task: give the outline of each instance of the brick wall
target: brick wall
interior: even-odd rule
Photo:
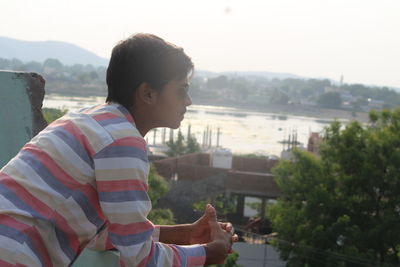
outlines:
[[[251,158],[236,156],[234,156],[232,162],[232,169],[243,171],[258,172],[269,173],[271,172],[271,168],[277,163],[277,160],[273,160],[256,158]]]
[[[178,166],[178,180],[200,180],[205,179],[212,176],[224,173],[226,173],[230,170],[219,168],[214,168],[206,166],[197,165],[183,164],[179,163]]]
[[[266,192],[271,197],[276,197],[282,195],[281,191],[276,184],[272,175],[261,174],[251,173],[245,173],[237,171],[229,171],[227,179],[226,186],[228,190],[237,193],[241,193],[251,195],[260,195],[265,196]]]

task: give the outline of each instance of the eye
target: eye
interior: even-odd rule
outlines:
[[[186,95],[188,93],[189,89],[189,85],[186,85],[182,87],[179,89],[179,94],[182,95]]]

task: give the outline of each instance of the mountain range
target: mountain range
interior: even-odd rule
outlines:
[[[88,50],[82,48],[74,44],[58,41],[24,41],[0,36],[0,58],[11,59],[15,58],[25,62],[33,61],[42,62],[49,58],[53,58],[58,59],[61,63],[66,65],[81,64],[85,65],[90,64],[94,66],[108,66],[108,59],[100,57]],[[196,70],[197,73],[204,77],[214,77],[219,75],[236,76],[262,76],[270,79],[275,78],[281,79],[290,78],[305,78],[293,74],[285,73],[263,72],[214,72],[202,70]]]
[[[49,58],[54,58],[59,60],[62,64],[66,65],[81,64],[85,65],[90,64],[94,66],[107,66],[109,60],[105,58],[101,57],[90,51],[70,43],[58,41],[26,41],[0,36],[0,58],[11,59],[15,58],[25,62],[33,61],[42,62]],[[253,72],[249,71],[214,72],[203,70],[196,70],[197,73],[204,77],[215,77],[220,75],[235,76],[261,76],[268,79],[274,79],[272,78],[283,79],[289,78],[300,79],[309,79],[309,77],[304,77],[289,73],[281,73],[262,71],[257,71]],[[398,92],[400,92],[400,88],[390,87]],[[339,83],[337,81],[330,79],[332,83],[337,84]],[[320,80],[325,78],[316,78]],[[367,85],[370,86],[377,86],[375,85]]]
[[[4,37],[0,37],[0,58],[11,59],[15,58],[25,62],[32,61],[42,62],[49,58],[54,58],[67,65],[80,64],[90,64],[94,66],[107,66],[109,60],[96,55],[90,51],[73,44],[59,41],[25,41]]]

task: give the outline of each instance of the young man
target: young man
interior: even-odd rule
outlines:
[[[120,252],[122,266],[198,266],[222,262],[231,250],[232,242],[237,241],[237,236],[232,234],[232,225],[217,223],[214,207],[208,205],[204,215],[193,224],[170,226],[155,226],[146,218],[152,206],[147,193],[147,178],[149,167],[145,142],[143,138],[150,129],[157,127],[178,127],[191,100],[187,93],[188,79],[193,71],[193,65],[189,57],[178,47],[150,34],[137,34],[119,43],[113,50],[107,73],[108,96],[107,103],[68,114],[50,125],[30,141],[0,172],[0,266],[69,266],[87,245],[103,250],[115,248]]]

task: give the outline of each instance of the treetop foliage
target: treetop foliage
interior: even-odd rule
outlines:
[[[185,139],[185,138],[180,130],[179,129],[178,134],[176,140],[171,140],[166,142],[168,149],[166,153],[166,155],[170,157],[174,157],[192,153],[196,153],[201,151],[201,148],[194,135],[190,135]]]
[[[398,266],[400,262],[400,120],[400,109],[393,111],[371,112],[369,125],[363,126],[355,121],[344,127],[337,121],[326,129],[323,143],[320,149],[320,157],[301,151],[294,151],[294,162],[283,161],[273,170],[278,184],[286,196],[269,209],[269,215],[275,230],[280,238],[274,242],[280,250],[283,258],[288,261],[288,266]]]
[[[367,86],[360,84],[346,84],[340,85],[327,79],[305,79],[297,78],[273,79],[260,75],[240,74],[227,74],[208,76],[199,72],[192,79],[190,89],[191,96],[195,102],[208,104],[233,106],[242,106],[256,108],[262,108],[268,105],[314,105],[326,108],[344,108],[340,105],[345,101],[350,103],[350,108],[357,111],[368,105],[370,100],[383,101],[385,107],[390,108],[400,105],[400,94],[388,87]],[[70,65],[64,65],[59,60],[51,58],[41,62],[23,62],[17,59],[0,59],[0,69],[34,72],[41,74],[46,80],[46,91],[50,93],[79,96],[105,96],[107,91],[105,80],[106,74],[106,68],[80,64]]]

